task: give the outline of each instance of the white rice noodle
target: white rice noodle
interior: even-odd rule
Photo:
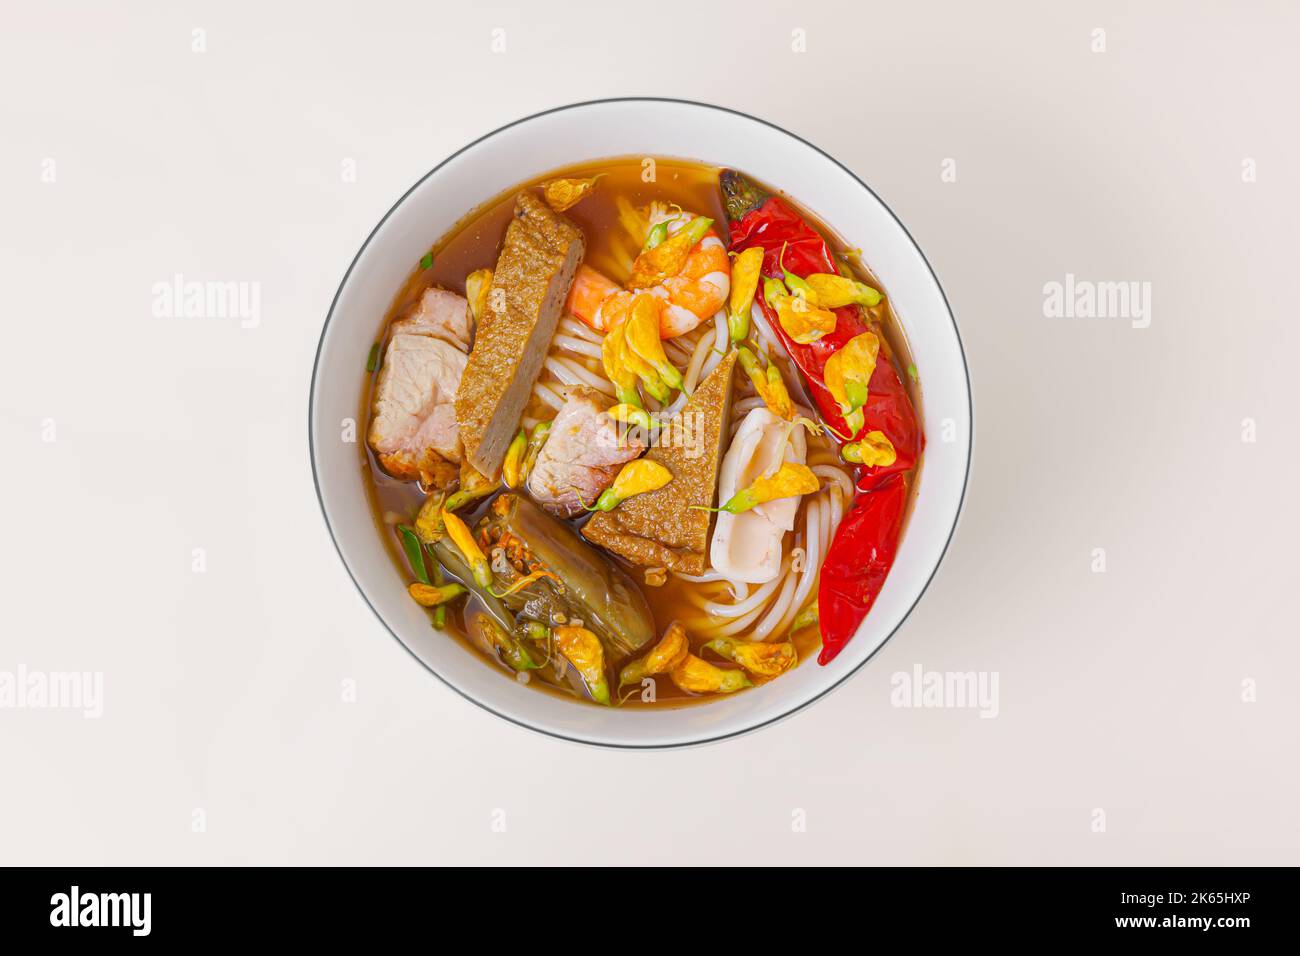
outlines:
[[[571,359],[551,354],[544,360],[543,367],[566,385],[586,385],[610,395],[614,395],[614,389],[609,380]]]
[[[560,320],[558,327],[559,333],[583,339],[598,345],[604,339],[600,333],[592,329],[580,320],[569,315]]]
[[[684,373],[685,391],[691,392],[705,375],[704,369],[712,351],[713,344],[716,338],[716,329],[710,329],[702,334],[694,349],[689,362]]]
[[[552,348],[565,350],[575,353],[592,357],[598,359],[602,357],[601,346],[585,339],[557,333],[552,342]]]

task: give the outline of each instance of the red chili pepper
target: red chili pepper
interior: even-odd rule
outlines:
[[[850,640],[873,604],[893,563],[907,499],[906,476],[893,475],[869,492],[859,494],[852,508],[840,523],[821,570],[818,598],[819,617],[822,635],[822,648],[817,661],[822,665],[828,664]]]
[[[774,310],[766,301],[760,284],[756,297],[769,325],[799,369],[811,398],[841,446],[872,431],[882,431],[893,445],[898,458],[889,466],[858,467],[854,475],[858,496],[838,529],[820,574],[819,609],[823,644],[819,662],[826,665],[848,641],[872,604],[892,564],[906,498],[906,485],[901,475],[913,469],[925,442],[916,414],[885,342],[870,380],[863,427],[851,435],[837,403],[823,382],[826,360],[852,338],[868,330],[879,331],[859,305],[835,308],[836,328],[814,343],[796,343],[783,329]],[[763,275],[781,279],[784,269],[801,278],[816,273],[841,273],[824,238],[782,199],[770,195],[732,170],[724,170],[720,178],[729,220],[733,253],[755,246],[764,248]]]

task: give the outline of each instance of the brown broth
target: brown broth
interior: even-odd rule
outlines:
[[[639,157],[600,160],[555,170],[526,181],[474,209],[429,249],[434,261],[428,269],[417,264],[394,299],[376,333],[382,356],[390,323],[410,309],[426,289],[435,285],[464,295],[466,277],[476,269],[494,267],[518,192],[553,178],[602,176],[596,189],[564,214],[581,228],[588,240],[586,262],[620,280],[611,250],[618,237],[627,235],[620,223],[616,197],[623,196],[636,208],[655,200],[677,204],[689,212],[713,217],[717,232],[726,240],[726,216],[717,179],[719,168],[676,159],[656,159],[654,183],[642,181],[643,160]],[[424,497],[416,484],[394,480],[383,473],[365,441],[359,443],[363,466],[372,478],[367,484],[372,514],[395,565],[405,580],[414,580],[393,525],[410,522]],[[644,586],[643,570],[606,555],[626,569],[645,594],[660,633],[674,620],[700,615],[685,595],[686,588],[699,587],[670,575],[664,587]],[[893,356],[920,416],[920,388],[905,372],[912,360],[901,328],[888,299],[866,312],[883,333],[886,351]],[[861,280],[886,291],[853,248],[823,222],[782,191],[768,189],[788,201],[824,236],[839,261],[847,261]],[[466,627],[479,609],[475,601],[457,603],[448,615],[448,626],[466,646],[498,663],[506,679],[516,678]],[[668,680],[658,680],[656,707],[672,707],[716,698],[685,694]],[[572,680],[559,687],[551,667],[532,673],[531,685],[575,699],[586,700]],[[815,656],[821,641],[815,626],[792,636],[801,663]],[[364,373],[359,421],[368,423],[376,373]],[[921,463],[909,477],[911,510]],[[486,503],[465,519],[472,525],[487,507]],[[786,379],[793,387],[799,380],[787,371]],[[633,695],[628,705],[640,705],[639,696]]]

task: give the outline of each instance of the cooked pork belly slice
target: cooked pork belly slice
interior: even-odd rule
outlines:
[[[422,480],[427,486],[446,488],[457,480],[463,452],[453,402],[466,366],[467,355],[449,343],[430,334],[410,332],[409,320],[395,322],[375,391],[368,440],[382,468],[393,477],[405,480]]]
[[[429,335],[447,342],[463,352],[469,352],[471,336],[471,323],[467,301],[464,297],[440,288],[428,288],[405,318],[393,324],[393,330]]]
[[[713,568],[729,579],[756,584],[766,583],[781,574],[784,533],[793,529],[800,501],[796,496],[777,499],[740,514],[718,513],[710,548],[710,562]],[[719,471],[718,500],[724,502],[762,476],[774,473],[783,462],[805,463],[806,441],[801,426],[784,421],[764,407],[757,407],[745,417],[732,440]]]
[[[455,405],[466,455],[472,465],[491,480],[499,478],[504,457],[541,368],[575,272],[585,250],[581,230],[529,192],[520,193],[490,285],[486,303]]]
[[[697,388],[683,408],[660,433],[656,443],[645,456],[665,466],[674,477],[665,487],[629,498],[608,513],[597,512],[581,532],[590,541],[645,567],[662,567],[696,576],[705,572],[713,514],[692,507],[708,508],[714,505],[719,463],[730,422],[733,374],[737,353],[733,348]]]
[[[610,404],[608,398],[594,388],[575,386],[568,389],[565,403],[553,422],[549,434],[527,479],[527,490],[534,500],[557,517],[568,518],[581,513],[583,502],[591,506],[617,475],[622,464],[639,456],[645,449],[644,443],[633,434],[624,434],[620,445],[619,423],[604,413]]]

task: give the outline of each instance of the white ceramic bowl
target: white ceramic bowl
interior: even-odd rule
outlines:
[[[968,373],[958,331],[938,281],[915,242],[883,202],[847,169],[806,141],[763,121],[723,108],[675,100],[618,99],[577,104],[528,117],[485,136],[443,161],[400,198],[366,241],[342,281],[321,335],[311,386],[309,432],[313,470],[324,516],[347,571],[384,626],[430,671],[469,700],[512,722],[550,735],[600,745],[630,748],[663,748],[720,740],[767,725],[817,700],[852,675],[896,631],[923,594],[946,550],[962,505],[971,454],[972,412]],[[915,507],[884,589],[852,641],[827,667],[808,660],[773,684],[724,699],[679,709],[605,709],[573,702],[520,685],[457,641],[432,629],[426,612],[411,601],[370,517],[356,445],[340,441],[340,422],[356,415],[363,362],[382,316],[416,260],[472,209],[526,179],[579,161],[630,155],[677,157],[736,168],[789,193],[857,247],[889,293],[922,375],[926,447]]]

